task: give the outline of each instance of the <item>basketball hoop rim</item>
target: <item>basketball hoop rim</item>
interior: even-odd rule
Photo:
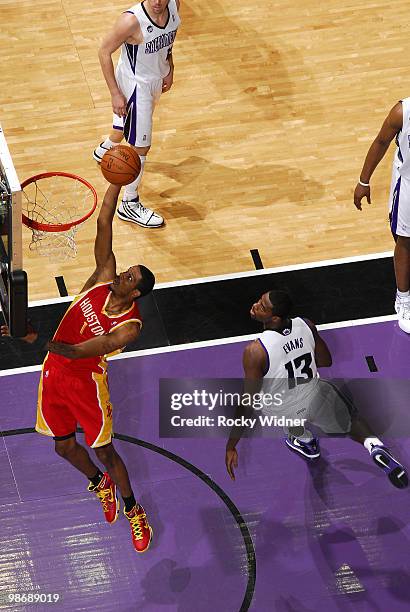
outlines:
[[[93,196],[93,203],[91,209],[82,217],[63,224],[48,224],[43,222],[39,222],[31,219],[22,212],[22,223],[26,226],[33,230],[48,232],[61,232],[66,231],[84,222],[93,214],[96,209],[98,201],[97,193],[94,187],[85,179],[77,175],[66,172],[55,171],[40,173],[28,178],[21,183],[21,187],[22,191],[30,184],[42,179],[58,176],[68,178],[80,182],[90,190]]]

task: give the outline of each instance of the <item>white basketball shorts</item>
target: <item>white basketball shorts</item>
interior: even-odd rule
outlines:
[[[127,116],[123,118],[113,114],[113,128],[123,131],[126,141],[131,145],[138,147],[146,147],[151,145],[152,135],[152,120],[154,108],[160,97],[162,92],[163,81],[162,78],[157,79],[147,82],[137,81],[121,71],[117,70],[116,75],[116,79],[119,86],[127,101]]]
[[[389,211],[390,225],[392,233],[399,236],[410,237],[410,180],[400,176],[398,169],[393,166],[392,178],[389,201]]]

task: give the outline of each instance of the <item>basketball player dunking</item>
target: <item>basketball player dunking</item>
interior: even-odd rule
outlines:
[[[54,438],[56,452],[70,463],[90,480],[89,491],[95,492],[102,504],[106,520],[113,524],[118,517],[119,503],[117,496],[117,486],[124,500],[124,513],[131,525],[132,541],[137,552],[147,551],[153,534],[144,510],[135,500],[126,467],[112,444],[112,407],[109,397],[106,356],[120,350],[138,337],[142,324],[137,302],[138,298],[150,292],[154,286],[155,278],[151,271],[141,265],[133,265],[125,272],[116,275],[116,262],[112,247],[112,222],[120,190],[119,186],[109,185],[98,217],[95,253],[96,269],[67,310],[52,340],[48,344],[49,352],[44,360],[39,388],[36,431]],[[93,462],[85,448],[77,443],[75,434],[77,423],[83,428],[87,445],[94,449],[97,457],[106,468],[104,474]]]
[[[102,71],[111,95],[113,114],[113,129],[108,138],[94,150],[93,157],[99,163],[105,152],[112,147],[121,142],[124,136],[129,144],[135,148],[141,159],[141,170],[137,178],[126,187],[122,201],[116,214],[123,220],[132,222],[144,227],[152,228],[161,226],[164,222],[163,218],[152,210],[143,206],[139,200],[138,189],[143,175],[145,160],[151,145],[153,110],[161,95],[172,87],[174,69],[172,55],[172,48],[180,21],[178,13],[180,0],[145,0],[130,8],[120,16],[111,32],[103,39],[99,52],[99,57]],[[115,71],[111,55],[121,46],[121,55]]]
[[[295,390],[288,394],[289,400],[280,410],[281,414],[295,418],[304,418],[327,434],[347,434],[354,440],[364,445],[377,465],[384,470],[392,484],[398,488],[405,488],[408,484],[408,477],[403,466],[374,434],[364,420],[359,416],[355,407],[333,384],[318,377],[318,367],[328,367],[333,363],[328,346],[311,322],[298,317],[290,319],[291,301],[286,291],[274,290],[264,294],[252,307],[250,313],[253,318],[263,323],[265,329],[258,339],[246,345],[243,357],[245,381],[253,393],[268,393],[273,397],[276,385],[278,391],[283,389],[283,380],[287,378],[289,389]],[[285,441],[289,449],[309,460],[314,460],[320,457],[319,441],[304,427],[288,428]],[[232,432],[227,444],[225,461],[228,473],[234,480],[234,469],[238,464],[238,455],[236,449],[240,436],[240,430]]]

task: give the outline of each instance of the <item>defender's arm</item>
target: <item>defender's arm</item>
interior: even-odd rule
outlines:
[[[391,110],[385,120],[378,134],[368,150],[360,176],[360,182],[368,184],[373,173],[388,149],[391,142],[402,128],[403,120],[403,114],[402,103],[398,102]],[[354,194],[354,203],[357,209],[361,210],[361,201],[364,196],[369,203],[371,203],[370,194],[370,186],[365,186],[357,183]]]
[[[259,341],[255,340],[246,346],[243,356],[243,366],[245,378],[244,392],[250,394],[257,393],[261,387],[263,378],[266,371],[267,361],[266,354]],[[234,468],[238,468],[238,455],[236,446],[240,439],[243,428],[234,428],[231,433],[226,445],[225,463],[228,473],[232,480],[235,480]]]

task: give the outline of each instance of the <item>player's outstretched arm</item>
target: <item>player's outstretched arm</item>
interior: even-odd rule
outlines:
[[[94,247],[94,251],[96,266],[95,270],[84,286],[81,291],[85,291],[93,286],[98,282],[113,280],[116,272],[116,262],[114,254],[112,250],[112,224],[119,195],[122,186],[119,186],[110,184],[105,194],[100,210],[97,221],[97,232]]]
[[[130,322],[109,333],[99,336],[78,344],[69,344],[51,341],[47,345],[47,349],[51,352],[65,357],[69,359],[78,359],[94,357],[102,355],[107,355],[125,347],[128,344],[136,340],[140,332],[140,325],[134,322]]]
[[[365,196],[369,204],[371,203],[370,183],[370,179],[374,171],[384,156],[390,144],[397,134],[402,129],[403,117],[402,103],[398,102],[391,110],[385,120],[380,131],[373,142],[368,151],[360,176],[360,182],[357,183],[354,193],[354,204],[358,210],[362,210],[362,200]]]
[[[254,341],[246,346],[243,356],[243,366],[245,379],[244,386],[244,392],[251,395],[260,391],[264,374],[266,370],[266,355],[259,341]],[[225,463],[227,471],[231,479],[235,480],[234,468],[238,468],[238,454],[236,446],[240,439],[243,431],[243,427],[234,427],[231,431],[231,433],[226,445]]]

